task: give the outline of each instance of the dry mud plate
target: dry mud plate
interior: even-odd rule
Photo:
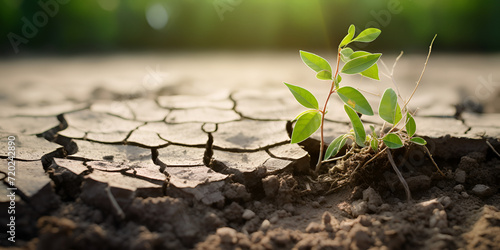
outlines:
[[[214,90],[205,95],[181,95],[170,89],[157,90],[154,96],[130,96],[97,87],[82,101],[53,97],[53,101],[42,106],[12,105],[0,118],[1,157],[0,174],[2,178],[0,204],[1,245],[9,249],[500,249],[500,154],[500,113],[477,114],[463,107],[458,99],[442,100],[437,104],[432,100],[416,100],[423,109],[415,118],[418,125],[417,133],[428,141],[428,147],[440,169],[441,174],[422,148],[414,146],[393,151],[394,158],[412,193],[412,200],[407,201],[404,190],[385,156],[366,164],[371,155],[357,153],[350,157],[327,165],[318,177],[311,172],[317,160],[319,143],[316,135],[300,144],[290,144],[291,120],[300,109],[285,89],[222,91]],[[12,203],[9,191],[8,136],[15,136],[16,150],[15,243],[8,240],[10,217],[7,212]],[[349,129],[348,118],[333,110],[325,125],[329,141]],[[381,125],[377,119],[363,118],[367,124]]]

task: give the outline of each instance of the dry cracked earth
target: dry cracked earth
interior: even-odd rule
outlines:
[[[124,93],[102,84],[65,99],[68,93],[50,94],[54,89],[43,89],[29,83],[22,87],[39,91],[36,96],[24,93],[14,98],[6,94],[1,99],[4,106],[0,119],[0,175],[2,179],[0,198],[1,245],[10,249],[500,249],[500,196],[498,192],[500,175],[500,116],[496,98],[475,105],[465,102],[455,87],[444,99],[438,90],[414,101],[412,109],[420,108],[416,118],[419,135],[427,139],[429,149],[443,174],[439,172],[421,148],[409,147],[394,151],[395,159],[412,192],[413,200],[407,201],[402,187],[386,158],[382,157],[356,172],[355,165],[366,162],[368,155],[359,155],[327,165],[321,176],[314,176],[311,170],[318,157],[318,134],[300,144],[290,144],[291,121],[302,109],[285,89],[239,88],[228,90],[219,86],[196,93],[178,90],[185,81],[176,78],[173,85],[142,92]],[[9,204],[8,136],[15,136],[16,150],[15,243],[8,241]],[[349,129],[348,117],[332,109],[327,116],[326,130],[327,142]],[[380,121],[372,117],[363,117],[365,124],[382,125]],[[63,67],[65,60],[57,59],[52,64]],[[339,101],[334,100],[329,105],[335,107]],[[39,100],[37,96],[46,96],[48,100]]]

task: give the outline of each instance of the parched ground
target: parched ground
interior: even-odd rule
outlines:
[[[500,103],[500,83],[497,73],[500,57],[496,55],[432,55],[426,74],[410,106],[416,111],[417,133],[428,141],[428,148],[439,167],[439,171],[422,148],[414,146],[393,151],[395,160],[410,188],[413,197],[409,202],[401,185],[385,155],[368,163],[374,152],[357,152],[351,157],[327,164],[319,177],[310,172],[318,157],[318,134],[298,145],[288,143],[293,119],[302,109],[281,82],[285,81],[308,88],[321,99],[329,86],[314,77],[295,54],[180,53],[159,56],[143,55],[82,56],[74,58],[18,58],[0,61],[1,86],[0,145],[0,224],[1,246],[13,249],[377,249],[500,249],[500,154]],[[411,55],[403,57],[395,69],[394,78],[403,97],[409,96],[423,66],[425,56]],[[350,129],[348,117],[343,114],[340,101],[334,98],[330,103],[325,132],[329,141]],[[395,87],[389,78],[382,76],[382,81],[375,82],[357,77],[345,77],[345,81],[370,93],[379,94],[387,87]],[[9,241],[10,199],[9,181],[15,181],[15,242]],[[15,180],[8,178],[8,136],[15,136]],[[362,116],[366,125],[382,126],[380,119]],[[388,55],[384,60],[390,70],[395,58]],[[377,97],[366,94],[373,107],[377,106]]]

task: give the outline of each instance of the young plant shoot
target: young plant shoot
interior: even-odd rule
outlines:
[[[301,113],[295,118],[296,122],[291,137],[291,143],[298,143],[306,139],[320,128],[320,148],[319,159],[315,169],[318,174],[323,163],[338,153],[350,139],[354,142],[352,146],[371,147],[374,152],[380,152],[387,149],[396,149],[402,147],[407,143],[413,143],[425,146],[426,141],[419,137],[415,137],[416,123],[411,113],[406,108],[408,101],[403,102],[403,110],[399,104],[398,95],[392,88],[386,89],[382,96],[378,109],[378,114],[382,120],[391,126],[388,133],[378,136],[375,132],[375,128],[370,126],[372,133],[368,135],[358,113],[369,116],[373,116],[374,112],[370,104],[361,92],[350,86],[342,86],[342,74],[352,75],[357,74],[375,80],[380,80],[379,76],[378,61],[382,54],[363,51],[354,51],[349,45],[356,42],[367,43],[374,41],[381,33],[380,29],[370,28],[364,30],[355,37],[355,25],[350,25],[348,33],[338,45],[337,59],[334,67],[325,59],[315,54],[300,50],[300,56],[303,62],[316,73],[316,77],[321,80],[331,81],[330,89],[326,94],[326,100],[323,106],[319,106],[317,99],[312,93],[301,87],[285,83],[297,101],[308,110]],[[335,93],[344,104],[344,109],[353,127],[351,131],[334,139],[325,151],[324,128],[325,116],[330,98]],[[344,63],[341,68],[340,61]]]

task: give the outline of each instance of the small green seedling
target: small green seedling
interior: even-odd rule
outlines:
[[[379,75],[378,61],[382,54],[363,51],[355,51],[347,45],[356,42],[368,43],[373,41],[380,35],[381,31],[375,28],[367,28],[355,37],[355,25],[350,25],[348,33],[339,44],[336,63],[333,69],[327,60],[315,54],[300,50],[300,56],[303,62],[316,73],[316,77],[321,80],[332,81],[324,105],[320,107],[316,98],[312,93],[301,87],[285,83],[297,101],[303,106],[309,109],[297,115],[291,138],[291,143],[298,143],[306,139],[320,128],[320,153],[315,172],[319,173],[322,164],[338,153],[350,139],[354,142],[353,147],[358,146],[362,148],[371,147],[373,151],[381,153],[387,149],[395,149],[400,148],[409,143],[413,143],[424,146],[427,142],[422,138],[415,136],[416,124],[412,115],[407,109],[407,105],[419,84],[420,79],[408,101],[402,101],[402,109],[398,100],[399,94],[391,88],[386,89],[381,98],[377,113],[383,121],[391,126],[387,133],[379,135],[375,132],[375,128],[370,125],[371,133],[367,135],[359,114],[370,116],[374,115],[373,109],[362,93],[354,87],[348,86],[342,86],[342,74],[352,75],[357,74],[375,80],[380,80]],[[334,139],[329,145],[325,152],[324,130],[325,116],[329,99],[335,93],[344,104],[344,109],[351,122],[353,130]],[[344,63],[341,69],[340,60]],[[392,158],[388,150],[388,156]]]

